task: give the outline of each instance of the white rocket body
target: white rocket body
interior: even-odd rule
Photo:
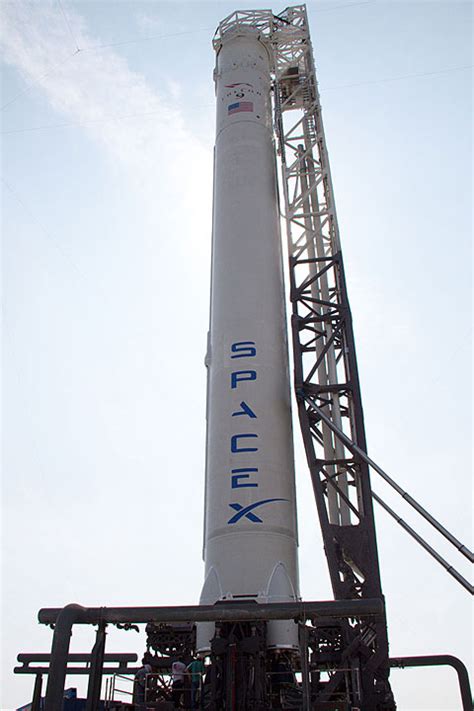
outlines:
[[[270,58],[264,43],[253,30],[239,30],[238,34],[224,35],[216,65],[217,118],[214,173],[214,200],[210,328],[207,359],[208,375],[206,476],[204,551],[206,575],[200,604],[213,604],[221,598],[272,602],[292,601],[298,598],[297,531],[287,338],[275,159],[270,96]],[[293,648],[297,646],[296,624],[289,622],[270,622],[267,642],[270,647]],[[198,626],[198,647],[208,648],[214,625]]]

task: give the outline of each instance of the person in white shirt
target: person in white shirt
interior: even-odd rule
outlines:
[[[172,699],[175,708],[180,708],[180,703],[184,690],[184,682],[186,670],[186,666],[181,658],[172,663],[171,672],[172,670]]]

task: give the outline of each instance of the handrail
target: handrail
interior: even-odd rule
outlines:
[[[338,427],[333,422],[318,405],[316,405],[313,399],[304,394],[298,395],[307,402],[320,418],[333,432],[353,454],[357,454],[372,468],[426,520],[440,533],[461,553],[472,563],[474,562],[474,554],[441,524],[409,494],[405,491],[380,467]]]
[[[439,563],[444,567],[446,571],[456,579],[471,595],[474,594],[474,587],[452,566],[436,551],[410,526],[400,517],[372,490],[372,495],[375,501],[381,505],[396,521],[402,528],[406,531]]]

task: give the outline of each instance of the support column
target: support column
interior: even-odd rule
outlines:
[[[310,680],[308,658],[308,631],[304,622],[299,624],[299,640],[301,660],[302,685],[303,699],[303,707],[304,711],[311,711],[311,695]]]
[[[86,707],[86,711],[98,711],[100,697],[105,649],[106,633],[106,622],[100,621],[96,635],[96,640],[91,655],[91,664],[89,678]]]
[[[41,702],[42,680],[42,674],[36,674],[33,696],[31,707],[31,711],[41,711]]]

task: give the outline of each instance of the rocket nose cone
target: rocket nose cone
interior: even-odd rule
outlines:
[[[290,578],[283,562],[279,561],[275,566],[270,577],[267,588],[267,596],[268,602],[284,602],[294,600],[297,598]]]
[[[200,605],[211,605],[222,598],[223,594],[219,576],[214,566],[212,566],[207,575],[203,586],[200,598]]]

